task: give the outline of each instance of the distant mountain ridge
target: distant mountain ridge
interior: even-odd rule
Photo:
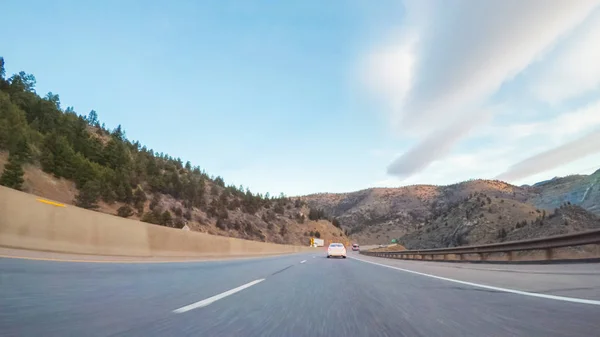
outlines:
[[[600,170],[598,170],[589,175],[574,175],[556,178],[535,184],[532,188],[530,202],[540,208],[552,209],[557,207],[566,202],[579,206],[597,215],[600,215]]]
[[[422,243],[417,238],[421,230],[431,233],[446,231],[440,227],[450,227],[455,229],[460,225],[462,229],[474,235],[470,239],[471,243],[487,243],[502,240],[506,237],[517,237],[521,234],[511,233],[517,229],[524,234],[522,222],[527,222],[527,237],[534,237],[550,231],[540,226],[529,228],[531,222],[541,221],[542,214],[552,214],[563,206],[579,206],[575,212],[571,209],[562,211],[561,215],[566,221],[568,228],[561,228],[559,232],[600,227],[596,216],[600,214],[600,169],[590,175],[575,175],[555,178],[537,183],[532,186],[517,186],[495,180],[473,180],[445,186],[417,185],[394,188],[372,188],[350,193],[322,193],[299,197],[311,207],[323,209],[326,214],[337,218],[346,232],[354,239],[365,244],[385,243],[393,239],[406,237],[405,245],[409,248],[440,247],[459,244],[455,239],[439,236],[421,235]],[[471,214],[466,214],[467,210],[476,213],[477,219],[471,218]],[[569,210],[579,214],[573,217],[569,215]],[[581,213],[591,213],[583,217]],[[465,233],[464,238],[470,240]],[[548,223],[542,220],[542,224]]]

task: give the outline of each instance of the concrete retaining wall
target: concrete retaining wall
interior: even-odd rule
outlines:
[[[51,204],[45,203],[43,198],[0,186],[0,246],[26,249],[83,254],[132,256],[196,256],[201,257],[266,255],[310,251],[309,247],[273,244],[211,235],[159,226],[88,210],[69,205]]]

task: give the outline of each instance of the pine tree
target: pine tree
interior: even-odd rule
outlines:
[[[40,161],[43,171],[44,171],[48,173],[53,173],[55,169],[54,158],[54,156],[52,152],[47,147],[43,147],[41,151]]]
[[[22,185],[24,181],[23,177],[24,173],[21,161],[19,157],[11,154],[9,156],[8,162],[5,166],[2,174],[0,177],[0,185],[15,189],[20,190],[22,189]]]
[[[87,181],[77,196],[75,202],[76,205],[87,209],[94,209],[98,208],[97,202],[100,196],[100,183],[93,181]]]
[[[147,199],[147,198],[143,190],[139,187],[135,190],[135,192],[133,196],[133,202],[134,206],[140,215],[143,213],[144,208],[144,204]]]
[[[5,62],[3,57],[0,57],[0,80],[4,81],[5,73]]]
[[[159,204],[161,200],[161,196],[158,194],[154,194],[152,199],[149,205],[150,210],[154,210]]]
[[[168,210],[165,210],[162,214],[160,220],[160,225],[165,226],[172,226],[173,222],[173,220],[171,214]]]
[[[117,211],[117,214],[118,216],[126,218],[131,216],[135,213],[133,213],[133,209],[128,205],[123,205],[125,206],[121,206]]]
[[[95,110],[91,110],[86,119],[87,121],[90,125],[98,127],[99,125],[98,115],[97,114]]]

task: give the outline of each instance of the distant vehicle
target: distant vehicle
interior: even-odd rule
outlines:
[[[355,251],[359,251],[360,249],[358,244],[354,243],[352,246],[352,250]]]
[[[347,255],[345,246],[341,243],[331,243],[328,247],[327,254],[327,258],[334,257],[341,257],[346,258],[346,254]]]

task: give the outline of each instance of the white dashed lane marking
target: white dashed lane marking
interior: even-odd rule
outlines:
[[[222,293],[197,302],[191,304],[180,308],[173,311],[173,313],[177,313],[177,314],[186,312],[195,309],[204,307],[209,305],[219,300],[243,290],[261,282],[265,279],[259,279],[254,281],[253,281],[236,288],[227,291]]]

